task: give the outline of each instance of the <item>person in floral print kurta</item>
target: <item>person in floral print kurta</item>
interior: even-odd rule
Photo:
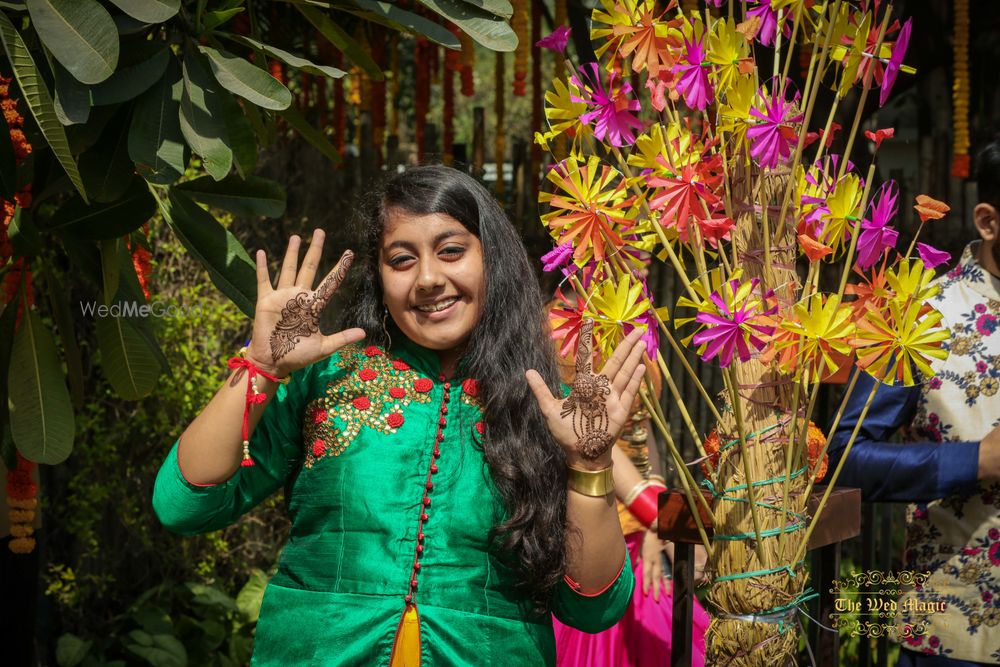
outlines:
[[[974,209],[975,225],[983,239],[968,244],[956,266],[935,282],[941,289],[931,303],[942,312],[950,328],[949,357],[935,366],[936,375],[917,387],[880,386],[837,484],[862,488],[865,500],[908,502],[903,570],[931,574],[918,590],[907,586],[897,603],[896,638],[902,645],[898,666],[1000,664],[1000,428],[1000,239],[1000,143],[993,143],[980,153],[977,162],[980,202]],[[831,465],[836,465],[856,424],[874,380],[862,373],[837,431],[831,436]],[[903,434],[903,444],[887,442],[898,429]],[[918,626],[922,632],[906,632]]]

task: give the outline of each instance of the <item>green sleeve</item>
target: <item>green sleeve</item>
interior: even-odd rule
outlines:
[[[283,486],[289,475],[296,467],[302,451],[301,432],[302,419],[309,396],[313,365],[293,374],[288,384],[280,385],[250,437],[250,453],[256,465],[238,468],[231,478],[222,483],[204,486],[192,484],[183,477],[177,461],[178,439],[173,445],[159,471],[155,482],[152,501],[154,510],[162,524],[170,530],[185,535],[193,535],[221,529],[233,523],[242,515]]]
[[[595,595],[586,595],[578,592],[566,577],[559,583],[554,596],[553,613],[564,624],[587,633],[598,633],[611,627],[620,620],[628,608],[635,585],[634,574],[627,551],[621,572],[607,588]]]

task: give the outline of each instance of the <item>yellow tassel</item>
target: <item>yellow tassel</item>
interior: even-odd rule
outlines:
[[[420,649],[420,638],[419,617],[415,605],[407,604],[400,621],[396,636],[392,653],[391,667],[419,667],[421,662]]]

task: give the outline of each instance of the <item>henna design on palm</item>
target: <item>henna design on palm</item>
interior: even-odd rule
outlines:
[[[561,413],[562,418],[572,414],[572,425],[574,433],[578,439],[578,450],[584,459],[595,460],[605,453],[614,443],[614,436],[609,432],[610,422],[606,401],[611,392],[609,378],[603,374],[594,374],[592,370],[592,339],[593,321],[588,319],[582,324],[576,362],[576,375],[569,395],[564,402]]]
[[[332,296],[342,283],[353,261],[353,252],[346,251],[334,271],[329,274],[311,295],[307,292],[300,292],[290,299],[282,309],[280,317],[269,339],[272,357],[275,362],[293,350],[299,341],[318,332],[320,316]]]

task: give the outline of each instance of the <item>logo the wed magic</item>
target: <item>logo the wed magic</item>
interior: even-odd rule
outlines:
[[[947,602],[939,599],[937,594],[922,587],[931,574],[903,570],[898,572],[870,570],[858,573],[852,572],[851,576],[833,581],[829,592],[834,595],[834,611],[830,614],[833,627],[848,630],[852,636],[907,638],[926,634],[926,622],[931,616],[944,612],[947,608]]]

